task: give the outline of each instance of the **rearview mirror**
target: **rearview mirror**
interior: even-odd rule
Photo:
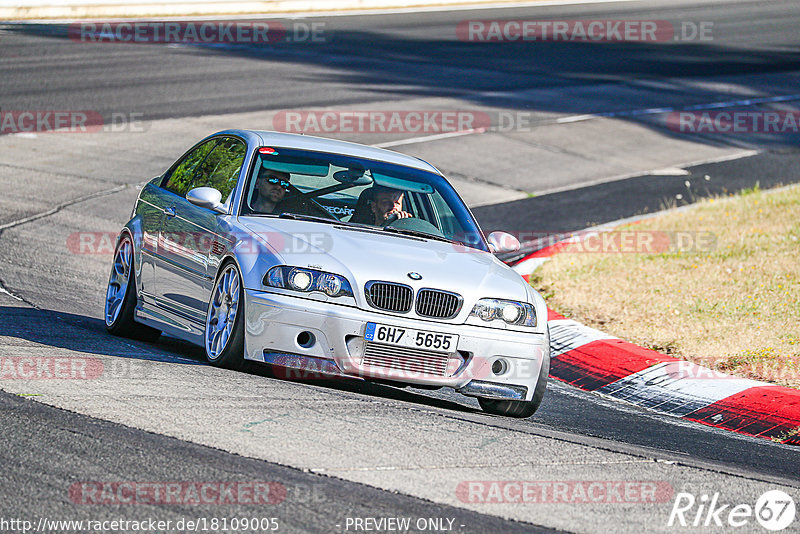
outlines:
[[[491,253],[509,253],[518,251],[521,245],[518,239],[514,236],[505,232],[497,231],[489,234],[487,239]]]
[[[227,211],[221,202],[221,192],[214,188],[210,187],[200,187],[190,190],[186,195],[186,199],[194,205],[212,210],[225,215]]]
[[[338,171],[333,174],[333,178],[340,183],[352,186],[358,186],[369,185],[373,183],[373,179],[369,170],[359,169],[348,169],[346,170]]]

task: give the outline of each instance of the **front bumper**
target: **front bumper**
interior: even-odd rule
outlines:
[[[549,340],[547,334],[511,331],[468,325],[457,325],[409,318],[287,295],[245,289],[245,355],[246,359],[297,369],[315,370],[324,375],[337,374],[376,380],[385,380],[413,385],[451,387],[473,397],[481,391],[492,392],[492,397],[531,401],[544,358],[549,358]],[[411,329],[459,335],[456,351],[448,354],[386,349],[377,359],[365,356],[364,334],[367,321]],[[442,365],[432,365],[433,360]],[[486,388],[487,383],[496,387]]]

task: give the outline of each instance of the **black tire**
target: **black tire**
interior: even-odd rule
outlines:
[[[496,400],[497,399],[477,398],[481,407],[485,412],[496,415],[519,418],[526,418],[532,416],[537,410],[545,394],[549,374],[550,360],[548,353],[541,367],[533,397],[530,401]]]
[[[115,251],[114,260],[107,290],[105,312],[105,323],[107,331],[113,335],[152,342],[158,340],[162,331],[134,321],[135,310],[138,303],[136,288],[135,270],[133,266],[132,256],[133,252],[133,243],[127,235],[120,240]],[[131,261],[124,276],[126,287],[119,310],[115,317],[109,313],[111,287],[113,282],[119,284],[119,276],[115,277],[115,273],[120,274],[116,271],[118,255],[125,245],[131,248]]]
[[[206,326],[204,333],[204,343],[206,358],[211,365],[228,369],[237,370],[243,369],[245,364],[244,355],[244,293],[241,275],[234,261],[227,261],[220,269],[217,275],[208,306]],[[231,272],[235,274],[238,286],[238,298],[232,328],[221,350],[212,346],[213,334],[209,329],[219,323],[219,316],[213,317],[212,310],[215,303],[220,304],[218,290],[223,282],[223,277]]]

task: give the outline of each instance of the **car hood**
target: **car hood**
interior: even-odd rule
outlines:
[[[286,219],[248,217],[240,219],[246,228],[269,246],[284,264],[314,268],[347,276],[356,293],[362,293],[365,282],[372,280],[392,281],[407,284],[416,290],[423,287],[440,289],[460,293],[469,304],[483,297],[528,300],[526,284],[520,276],[490,253],[439,240],[397,235],[382,230],[361,229],[347,226]],[[409,273],[418,273],[422,278],[416,281],[409,278]]]

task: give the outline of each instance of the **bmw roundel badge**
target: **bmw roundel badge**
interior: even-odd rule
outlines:
[[[422,279],[422,275],[416,272],[409,272],[408,275],[409,278],[413,280],[417,281]]]

